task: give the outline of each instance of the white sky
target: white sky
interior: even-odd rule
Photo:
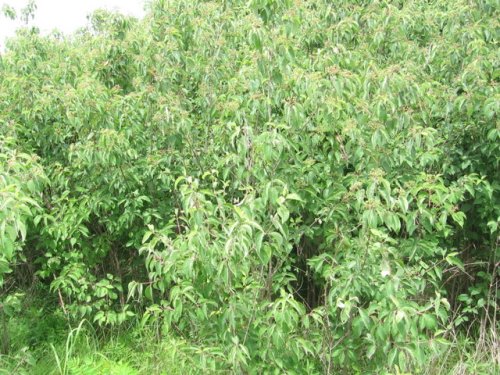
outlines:
[[[120,11],[121,13],[134,16],[139,18],[144,15],[144,0],[35,0],[37,7],[34,20],[29,24],[39,27],[42,33],[47,33],[55,29],[66,33],[70,33],[81,27],[87,25],[87,15],[96,9],[101,8]],[[0,51],[4,49],[6,37],[13,36],[17,28],[23,24],[19,21],[12,21],[0,13]],[[20,9],[24,7],[28,2],[28,0],[0,0],[0,11],[5,3],[15,8],[18,16],[20,15]]]

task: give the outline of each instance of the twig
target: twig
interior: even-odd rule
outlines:
[[[59,302],[61,306],[61,308],[62,308],[65,315],[68,315],[68,313],[65,307],[65,304],[60,290],[58,287],[58,292]]]

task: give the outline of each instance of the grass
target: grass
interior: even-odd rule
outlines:
[[[457,375],[473,375],[477,374],[486,375],[495,375],[500,374],[500,344],[498,332],[498,326],[495,319],[491,322],[489,318],[488,321],[484,320],[479,324],[479,328],[467,332],[452,330],[448,332],[450,343],[448,350],[440,356],[434,358],[430,358],[430,364],[424,373],[427,375],[442,374]]]
[[[201,348],[183,339],[168,335],[159,340],[157,330],[150,327],[131,326],[112,331],[101,330],[97,332],[90,322],[83,320],[73,327],[68,327],[59,311],[51,311],[45,307],[25,309],[9,321],[10,345],[10,353],[0,356],[0,374],[81,375],[105,374],[127,375],[182,374],[217,373],[216,369],[223,367],[223,356],[213,348]],[[420,373],[427,375],[442,374],[456,375],[495,374],[500,373],[500,348],[497,330],[491,325],[482,324],[477,330],[468,332],[450,331],[449,336],[450,344],[446,352],[428,360],[429,366]]]
[[[61,313],[42,307],[25,309],[8,321],[9,353],[0,355],[0,375],[9,374],[71,375],[80,374],[90,375],[95,374],[125,375],[146,374],[172,374],[211,373],[215,366],[214,358],[209,349],[200,349],[181,339],[169,336],[159,340],[157,332],[150,327],[141,328],[139,324],[114,330],[95,330],[92,324],[85,319],[72,327],[68,327]],[[31,301],[31,306],[38,304]]]

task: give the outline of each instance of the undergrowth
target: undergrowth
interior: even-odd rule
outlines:
[[[86,319],[69,325],[59,311],[51,311],[49,306],[41,301],[29,300],[30,307],[9,321],[9,331],[11,343],[11,353],[0,355],[0,374],[69,375],[99,375],[103,374],[116,375],[167,375],[231,373],[229,369],[221,372],[219,363],[223,357],[215,348],[211,349],[171,333],[164,335],[159,326],[153,323],[143,327],[139,321],[112,331],[97,330]],[[449,341],[438,355],[431,355],[426,360],[428,364],[418,372],[385,372],[384,374],[461,375],[489,374],[494,375],[499,374],[500,344],[497,330],[483,322],[467,333],[453,330],[448,331]]]

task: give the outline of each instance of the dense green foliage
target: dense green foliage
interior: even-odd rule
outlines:
[[[5,321],[23,306],[22,290],[43,298],[45,309],[76,328],[81,321],[104,336],[124,327],[154,331],[159,347],[165,340],[184,354],[164,363],[184,364],[186,372],[277,373],[343,373],[422,372],[447,349],[452,332],[491,332],[496,337],[499,270],[499,87],[499,0],[386,1],[262,0],[238,1],[161,0],[152,2],[144,21],[98,10],[91,18],[91,27],[68,38],[57,35],[42,37],[35,29],[21,29],[0,58],[0,277],[3,287],[1,315]],[[57,356],[57,372],[68,373],[67,363]],[[72,347],[79,328],[67,337]],[[134,373],[131,364],[116,373]]]

